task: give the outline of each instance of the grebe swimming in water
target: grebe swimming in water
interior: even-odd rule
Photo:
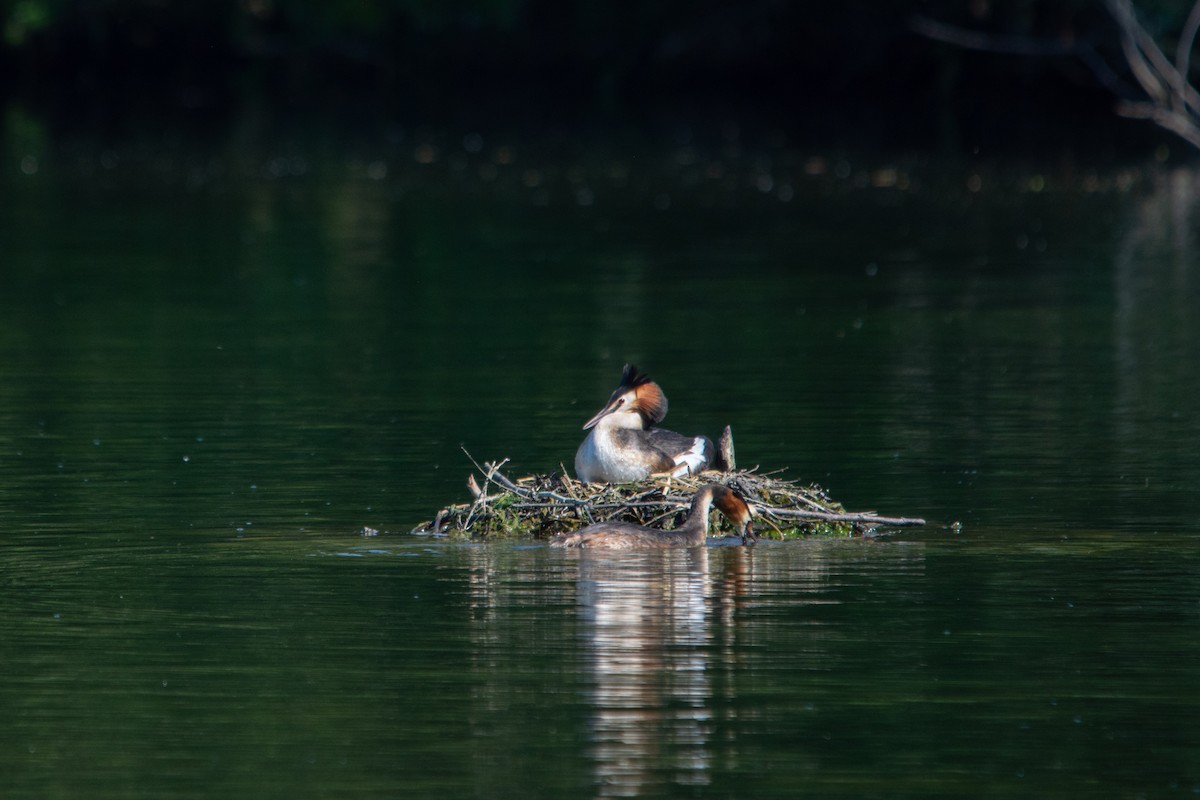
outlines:
[[[713,463],[714,449],[711,439],[704,436],[691,437],[655,427],[667,414],[668,402],[660,387],[630,364],[625,364],[619,384],[604,407],[582,427],[590,432],[578,449],[575,458],[575,469],[580,480],[591,483],[622,483],[644,480],[653,474],[668,473],[675,476],[695,474],[709,467]]]
[[[570,534],[561,535],[551,540],[550,547],[574,547],[594,549],[622,549],[702,546],[707,539],[710,507],[714,505],[736,526],[744,545],[749,539],[758,540],[753,529],[751,508],[744,499],[728,487],[718,484],[707,484],[695,494],[687,519],[679,527],[669,531],[650,528],[630,523],[616,522],[597,523]]]

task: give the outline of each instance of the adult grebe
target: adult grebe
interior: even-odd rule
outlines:
[[[594,549],[622,549],[702,546],[707,538],[709,524],[708,517],[710,508],[713,504],[735,525],[745,545],[748,538],[757,540],[751,519],[753,513],[745,500],[728,487],[718,484],[707,484],[695,493],[687,519],[674,530],[666,531],[624,522],[608,522],[593,524],[573,533],[561,535],[551,540],[550,547],[574,547]]]
[[[644,480],[653,474],[668,473],[677,476],[698,473],[713,464],[714,448],[710,438],[703,436],[690,437],[655,427],[667,414],[668,402],[660,387],[630,364],[625,364],[620,383],[605,406],[582,427],[590,432],[578,449],[575,458],[575,469],[580,480],[592,483],[620,483]]]

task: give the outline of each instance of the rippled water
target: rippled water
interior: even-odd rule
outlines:
[[[566,553],[530,546],[319,540],[101,547],[73,556],[32,548],[6,547],[5,634],[6,781],[15,796],[423,795],[792,796],[800,790],[826,796],[1154,796],[1196,792],[1196,626],[1200,619],[1200,556],[1192,538],[1139,544],[1094,534],[1052,539],[1012,531],[1003,544],[977,537],[808,542],[659,553]]]
[[[10,129],[0,217],[0,665],[0,769],[6,798],[281,796],[1157,797],[1200,792],[1200,596],[1198,364],[1195,174],[1187,169],[1083,173],[1055,165],[870,161],[767,148],[582,149],[504,141],[378,137],[350,154],[293,141],[279,152],[245,154],[240,141],[201,155],[44,138],[33,163]],[[671,427],[712,433],[732,423],[741,462],[820,482],[852,508],[929,517],[929,528],[881,538],[607,555],[551,551],[537,543],[454,543],[404,533],[465,492],[465,446],[480,458],[510,457],[517,473],[568,465],[582,431],[628,358],[650,370],[671,396]]]

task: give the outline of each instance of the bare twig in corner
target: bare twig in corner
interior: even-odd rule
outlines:
[[[1176,71],[1186,79],[1189,73],[1191,52],[1194,47],[1196,37],[1200,29],[1200,1],[1193,5],[1181,34],[1176,51]]]
[[[1097,81],[1119,98],[1116,109],[1119,115],[1132,118],[1148,119],[1200,149],[1200,94],[1189,80],[1191,54],[1200,31],[1200,0],[1194,3],[1183,27],[1172,63],[1139,20],[1130,0],[1106,0],[1106,6],[1119,30],[1124,71],[1137,85],[1139,97],[1134,97],[1117,75],[1118,70],[1108,64],[1090,44],[1079,42],[1040,41],[1020,36],[998,35],[969,30],[921,17],[914,19],[910,26],[915,32],[927,38],[969,49],[1027,56],[1069,56],[1077,58],[1088,67]]]
[[[1119,103],[1117,112],[1127,117],[1148,119],[1179,136],[1200,150],[1200,95],[1190,83],[1186,74],[1179,67],[1187,68],[1190,61],[1189,53],[1196,35],[1195,27],[1200,25],[1200,0],[1195,3],[1180,41],[1175,64],[1171,63],[1137,19],[1129,0],[1108,0],[1107,6],[1122,32],[1122,49],[1129,69],[1147,96],[1148,100]]]
[[[964,49],[1025,56],[1060,56],[1076,54],[1078,45],[1057,40],[1037,40],[1022,36],[996,34],[968,29],[920,16],[911,19],[910,26],[913,31],[930,39],[954,45]]]

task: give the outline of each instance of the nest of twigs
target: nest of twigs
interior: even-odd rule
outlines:
[[[779,473],[760,473],[756,470],[707,471],[696,476],[658,478],[639,483],[616,485],[583,483],[563,473],[539,474],[511,479],[502,471],[508,461],[478,463],[471,459],[479,473],[468,478],[467,487],[473,497],[472,502],[450,505],[438,511],[434,518],[414,528],[412,533],[486,538],[509,537],[531,537],[544,538],[602,521],[621,521],[670,530],[684,518],[695,492],[706,483],[719,482],[735,490],[753,506],[759,537],[783,539],[817,535],[846,537],[885,528],[924,525],[924,519],[883,517],[871,512],[848,512],[818,485],[802,486],[782,478]],[[718,532],[729,524],[718,514]]]

